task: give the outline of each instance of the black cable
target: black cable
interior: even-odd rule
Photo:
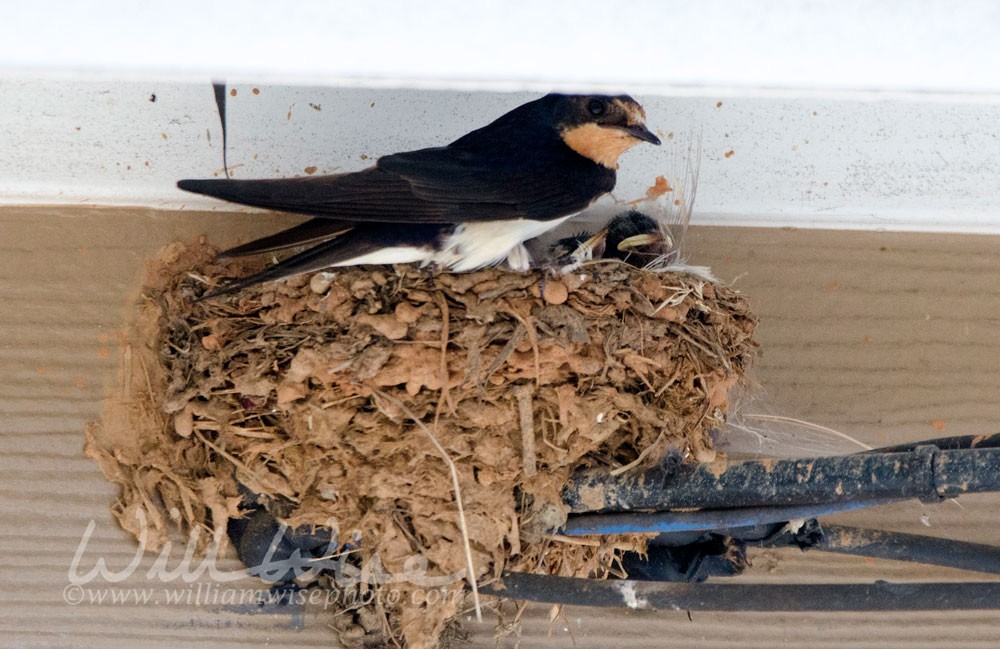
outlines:
[[[573,513],[694,508],[712,509],[833,503],[872,499],[911,498],[934,501],[967,493],[1000,491],[1000,449],[990,448],[947,450],[922,445],[909,452],[889,453],[866,453],[844,456],[786,460],[756,460],[739,462],[684,465],[673,477],[665,480],[660,469],[614,477],[601,470],[590,470],[576,475],[564,491],[564,500]]]
[[[1000,610],[1000,582],[934,583],[894,583],[879,581],[869,584],[744,584],[682,583],[585,579],[521,573],[507,573],[498,581],[479,587],[480,593],[527,601],[572,605],[651,610],[723,611],[848,612],[943,610]]]
[[[845,503],[826,503],[803,505],[708,509],[678,512],[624,512],[571,515],[560,531],[562,535],[575,536],[644,533],[672,533],[698,531],[711,531],[730,528],[746,527],[772,523],[782,523],[792,520],[804,519],[898,502],[897,498],[896,499],[859,500]]]
[[[825,551],[877,558],[916,562],[992,574],[1000,574],[1000,547],[920,535],[824,524],[820,526],[823,534],[813,548]]]

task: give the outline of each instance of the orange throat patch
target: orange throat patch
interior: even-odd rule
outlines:
[[[618,156],[637,144],[639,140],[619,128],[603,127],[593,123],[589,123],[567,129],[562,131],[561,136],[565,143],[577,153],[599,164],[611,169],[618,169]]]

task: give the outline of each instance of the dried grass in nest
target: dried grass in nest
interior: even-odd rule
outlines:
[[[160,548],[171,531],[207,527],[218,539],[229,517],[240,515],[240,484],[282,506],[279,513],[291,525],[336,523],[342,537],[359,530],[363,559],[376,555],[389,572],[402,572],[408,557],[423,556],[431,575],[462,574],[470,557],[480,583],[508,569],[577,576],[607,576],[622,548],[643,548],[642,537],[567,539],[550,534],[566,519],[559,493],[575,469],[602,465],[612,471],[655,462],[667,448],[677,448],[701,461],[713,457],[706,432],[723,418],[730,390],[749,364],[755,320],[739,294],[696,278],[640,270],[617,262],[588,264],[580,273],[547,280],[543,294],[539,274],[489,269],[467,274],[435,276],[415,268],[354,268],[251,289],[217,300],[194,302],[207,286],[248,270],[243,263],[213,263],[214,248],[170,246],[152,268],[123,381],[123,394],[88,431],[88,451],[123,491],[116,512],[124,527],[135,532],[137,509],[153,524],[145,545]],[[460,599],[451,598],[435,606],[399,604],[383,618],[382,632],[415,647],[435,646],[448,620],[459,612]],[[451,458],[464,506],[466,530],[461,529],[451,471],[434,442]]]

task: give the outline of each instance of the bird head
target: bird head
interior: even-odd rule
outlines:
[[[577,153],[608,168],[617,169],[619,155],[641,142],[659,145],[661,140],[645,126],[646,115],[642,106],[631,97],[626,95],[613,96],[599,95],[550,95],[557,103],[557,128],[564,143]]]
[[[656,258],[668,253],[673,243],[672,239],[654,219],[635,210],[630,210],[615,217],[607,226],[605,243],[604,258],[620,259],[633,265],[642,266]]]

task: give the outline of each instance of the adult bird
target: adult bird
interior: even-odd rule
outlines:
[[[619,156],[639,142],[661,143],[645,125],[645,110],[630,96],[550,94],[515,108],[486,126],[471,132],[447,145],[380,157],[374,166],[354,173],[285,179],[194,179],[177,182],[181,189],[237,203],[314,216],[312,220],[279,233],[224,252],[222,256],[248,255],[313,244],[310,248],[261,271],[209,293],[205,297],[231,292],[259,283],[330,267],[366,264],[420,263],[460,273],[505,262],[514,270],[527,270],[532,262],[523,242],[559,225],[614,188]]]

